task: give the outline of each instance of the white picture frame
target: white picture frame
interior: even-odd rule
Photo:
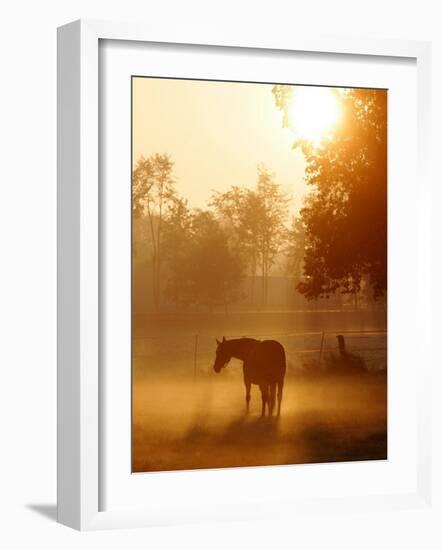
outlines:
[[[431,499],[430,381],[429,376],[431,365],[428,342],[431,304],[430,227],[431,185],[428,172],[430,104],[430,43],[346,38],[328,38],[282,37],[269,45],[263,37],[242,39],[225,32],[216,37],[205,36],[203,31],[188,37],[185,29],[171,36],[144,26],[115,22],[77,21],[61,27],[58,33],[58,522],[80,530],[157,525],[181,522],[268,516],[273,514],[314,513],[320,511],[390,509],[397,507],[427,506]],[[100,280],[102,264],[100,260],[99,125],[99,45],[101,40],[209,46],[213,47],[246,48],[339,55],[408,58],[415,61],[417,74],[417,157],[419,184],[417,194],[418,213],[416,217],[419,291],[418,304],[420,317],[419,348],[429,361],[423,360],[415,389],[417,402],[416,486],[414,491],[375,495],[335,497],[326,496],[272,504],[272,511],[263,508],[263,501],[252,502],[246,511],[233,506],[229,514],[221,507],[195,502],[186,511],[161,509],[116,507],[103,512],[100,500],[101,464],[100,402]],[[162,473],[163,479],[173,474]],[[226,476],[236,475],[232,470]]]

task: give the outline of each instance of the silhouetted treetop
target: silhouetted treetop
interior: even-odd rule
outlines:
[[[251,189],[234,186],[224,193],[214,193],[211,204],[221,219],[227,220],[230,230],[230,239],[237,254],[248,266],[251,277],[251,298],[253,300],[256,273],[261,274],[261,301],[264,306],[267,302],[269,273],[284,243],[287,231],[285,224],[287,220],[289,199],[276,181],[274,176],[262,163],[258,168],[256,188]]]
[[[304,203],[300,214],[306,237],[304,265],[304,276],[297,288],[308,298],[328,296],[336,291],[356,293],[360,290],[362,278],[368,276],[376,296],[384,295],[387,287],[387,91],[380,90],[344,89],[339,92],[342,109],[342,118],[325,139],[316,144],[298,138],[293,146],[301,149],[306,159],[306,181],[312,188]],[[292,94],[297,90],[288,86],[275,86],[273,90],[276,104],[284,113],[284,121],[289,108]]]
[[[155,154],[147,158],[142,157],[138,160],[132,175],[132,210],[135,218],[145,218],[148,224],[150,237],[148,244],[151,250],[152,278],[152,287],[155,309],[159,310],[161,297],[161,274],[163,259],[163,222],[168,209],[176,197],[173,174],[173,163],[167,154]]]

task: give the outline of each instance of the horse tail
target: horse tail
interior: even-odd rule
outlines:
[[[286,372],[286,355],[285,350],[283,346],[281,346],[282,348],[282,361],[281,359],[282,365],[282,373],[283,371],[282,384],[283,382],[284,376]]]
[[[284,381],[286,370],[286,356],[284,347],[281,344],[281,371],[279,379],[277,382],[277,401],[278,399],[277,413],[278,417],[281,413],[281,406],[283,393]]]

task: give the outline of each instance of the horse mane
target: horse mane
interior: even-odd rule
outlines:
[[[253,346],[260,343],[260,341],[253,338],[244,337],[240,338],[237,338],[224,341],[229,347],[229,351],[231,352],[232,356],[240,360],[244,360],[250,352]]]

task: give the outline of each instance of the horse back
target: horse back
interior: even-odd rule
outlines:
[[[252,379],[254,383],[258,383],[263,380],[270,382],[282,382],[285,375],[286,367],[286,357],[284,347],[278,342],[274,340],[264,340],[255,344],[251,353],[244,365],[245,372]]]

